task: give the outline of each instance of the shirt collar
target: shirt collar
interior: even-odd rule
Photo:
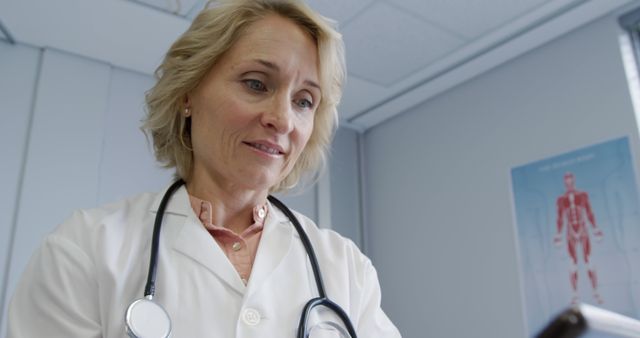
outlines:
[[[192,195],[189,195],[189,199],[191,207],[198,218],[205,226],[205,227],[209,227],[211,225],[216,226],[220,225],[213,225],[212,220],[213,216],[212,213],[213,210],[211,202],[204,200]],[[266,204],[263,204],[254,206],[253,211],[253,217],[254,225],[263,226],[268,213],[269,209]]]
[[[169,201],[165,211],[166,213],[182,215],[183,216],[187,216],[195,213],[190,203],[190,198],[185,186],[183,185],[177,190]],[[273,222],[273,224],[281,224],[288,223],[289,221],[285,214],[268,201],[266,205],[267,212],[267,216],[265,216],[266,221],[265,226]],[[156,213],[163,197],[171,184],[168,184],[165,189],[163,189],[161,193],[157,193],[156,197],[151,206],[150,210],[152,213]]]

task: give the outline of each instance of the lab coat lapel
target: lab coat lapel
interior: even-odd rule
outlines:
[[[235,269],[229,261],[223,251],[196,217],[190,204],[188,194],[184,186],[177,190],[167,206],[165,214],[177,214],[186,217],[183,222],[169,221],[177,218],[166,218],[164,227],[172,229],[172,231],[163,231],[163,235],[169,233],[175,234],[175,239],[169,239],[170,243],[174,250],[191,258],[211,272],[226,283],[231,288],[240,294],[244,293],[245,287]],[[157,200],[152,211],[157,211],[161,197],[161,194]]]
[[[188,194],[184,185],[177,189],[171,197],[167,205],[165,210],[165,214],[174,214],[186,216],[190,213],[191,207],[189,203]],[[162,199],[169,187],[168,185],[162,193],[158,193],[153,202],[150,211],[155,214],[159,208]]]
[[[247,296],[249,296],[260,288],[282,262],[290,249],[293,237],[293,226],[289,221],[287,217],[270,203],[268,203],[269,209],[268,216],[265,223],[253,266],[249,283]]]

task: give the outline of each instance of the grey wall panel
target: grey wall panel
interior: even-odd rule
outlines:
[[[623,69],[618,41],[619,30],[615,16],[609,16],[586,26],[447,92],[368,132],[366,138],[368,246],[370,255],[379,272],[385,309],[406,337],[525,337],[525,332],[514,225],[512,219],[509,168],[609,139],[629,135],[637,159],[638,139],[634,114]]]
[[[47,49],[43,57],[42,66],[36,93],[35,107],[26,161],[22,191],[18,207],[17,227],[15,235],[7,287],[7,293],[11,294],[31,254],[40,243],[45,235],[72,213],[73,209],[94,207],[97,201],[98,171],[102,138],[101,124],[106,106],[110,70],[109,66]]]
[[[360,172],[358,160],[358,132],[344,128],[339,128],[332,143],[329,165],[331,194],[331,214],[332,228],[344,236],[349,238],[359,245],[361,244],[360,191],[359,184]]]
[[[0,116],[2,121],[0,125],[0,187],[0,248],[0,305],[5,297],[4,286],[8,264],[11,237],[14,226],[14,218],[17,198],[19,191],[22,174],[21,173],[26,149],[28,128],[31,115],[31,104],[35,88],[40,51],[33,48],[0,42]],[[0,318],[4,314],[0,310]]]
[[[143,133],[140,129],[141,121],[144,116],[144,93],[155,83],[152,77],[115,68],[112,72],[109,90],[108,107],[104,117],[103,131],[104,135],[100,163],[98,195],[98,204],[103,204],[146,191],[159,191],[163,189],[171,182],[173,170],[163,169],[156,163],[152,153],[151,141],[147,142]]]

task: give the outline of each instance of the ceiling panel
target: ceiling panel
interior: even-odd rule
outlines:
[[[352,118],[354,114],[370,108],[373,102],[370,98],[378,98],[382,99],[388,96],[388,90],[384,87],[362,79],[350,74],[347,79],[343,92],[343,96],[340,104],[338,108],[340,118],[346,120]]]
[[[303,0],[310,6],[324,16],[336,21],[342,26],[343,25],[350,20],[375,0]],[[208,0],[184,0],[187,1],[194,2],[194,4],[185,16],[188,18],[193,19],[206,4]],[[134,1],[143,1],[166,2],[172,0],[131,0]]]
[[[153,7],[160,10],[182,16],[187,16],[195,6],[195,5],[202,2],[201,0],[129,0],[135,2],[136,2]]]
[[[305,0],[309,5],[323,15],[339,22],[341,27],[343,26],[354,17],[373,2],[375,0]]]
[[[152,74],[173,41],[187,29],[189,22],[183,18],[143,6],[130,1],[111,0],[97,1],[57,0],[22,0],[20,1],[0,1],[0,19],[6,26],[18,43],[25,43],[37,47],[52,48],[108,63],[115,66],[148,74]]]
[[[192,21],[202,9],[206,6],[207,2],[206,0],[198,0],[185,16]]]
[[[396,5],[414,13],[439,26],[462,35],[469,39],[476,38],[493,30],[528,12],[554,0],[430,0],[386,0]]]
[[[354,19],[342,29],[347,50],[347,63],[349,73],[369,81],[385,86],[389,86],[440,58],[463,44],[461,39],[449,33],[422,21],[410,14],[382,2],[377,2]]]

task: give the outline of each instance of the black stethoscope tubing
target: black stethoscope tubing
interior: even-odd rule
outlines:
[[[289,219],[298,233],[300,237],[310,262],[313,272],[319,296],[308,301],[305,305],[302,312],[298,328],[297,337],[302,338],[307,337],[307,320],[311,312],[315,307],[324,306],[333,311],[341,320],[352,338],[357,338],[354,328],[346,312],[338,305],[326,296],[323,280],[315,252],[311,243],[307,235],[296,216],[292,212],[285,204],[276,198],[270,195],[267,199],[284,213]],[[151,249],[149,268],[144,294],[145,298],[151,299],[155,294],[155,282],[158,263],[157,262],[161,226],[166,207],[171,197],[176,190],[185,183],[181,178],[169,187],[162,199],[155,217]]]

